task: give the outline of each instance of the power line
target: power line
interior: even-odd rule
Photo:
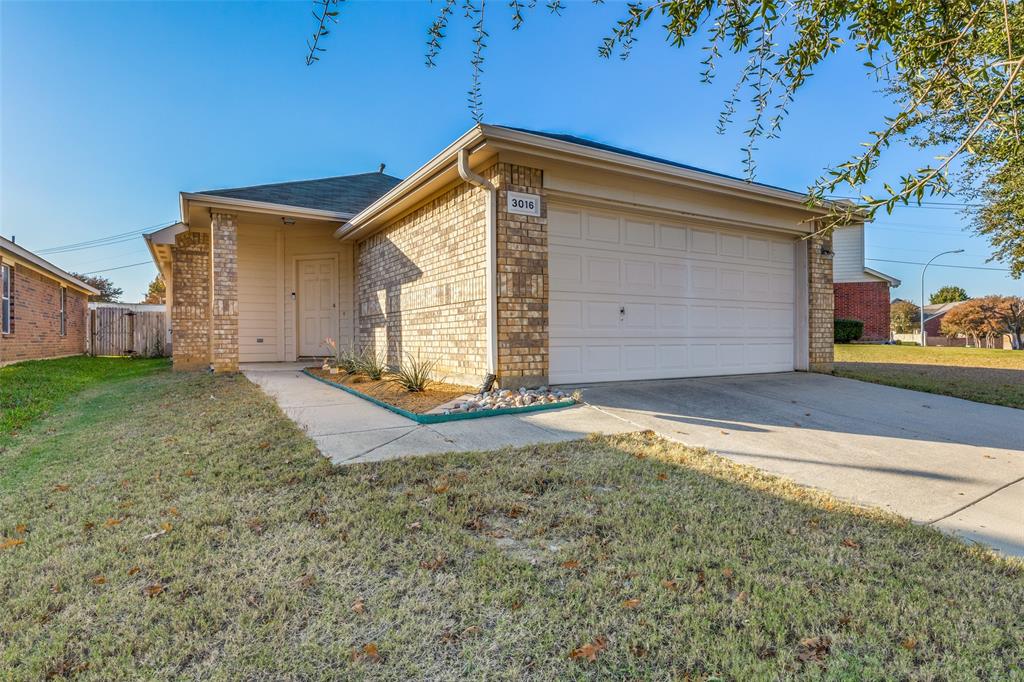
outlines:
[[[938,267],[964,269],[1006,272],[1010,269],[973,266],[951,265],[935,263],[931,263],[931,267]],[[890,263],[894,263],[925,266],[927,263],[875,258],[865,258],[865,260]]]
[[[145,233],[174,224],[175,221],[166,221],[162,223],[127,232],[89,240],[36,250],[37,254],[46,254],[61,253],[91,248],[130,241]]]
[[[154,263],[150,260],[138,263],[104,269],[82,273],[81,274],[89,275],[112,271],[117,270],[125,269]]]

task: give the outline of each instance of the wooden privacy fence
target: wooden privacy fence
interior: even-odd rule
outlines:
[[[94,356],[118,356],[161,357],[169,354],[169,346],[165,311],[156,309],[164,306],[99,305],[91,304],[88,319],[88,353]]]

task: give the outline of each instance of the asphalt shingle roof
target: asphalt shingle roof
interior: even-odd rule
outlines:
[[[285,205],[297,207],[324,210],[354,215],[371,204],[401,182],[401,179],[383,173],[375,172],[318,179],[203,191],[201,194]]]

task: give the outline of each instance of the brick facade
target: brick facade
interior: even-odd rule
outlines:
[[[808,285],[809,299],[808,358],[810,371],[829,373],[833,371],[834,355],[834,316],[833,271],[831,238],[826,236],[818,236],[807,239],[808,257]]]
[[[499,162],[484,175],[498,188],[496,233],[497,277],[498,375],[504,388],[547,384],[549,371],[548,268],[547,206],[543,196],[543,174],[541,170]],[[506,212],[508,191],[542,195],[541,215],[537,217]]]
[[[0,335],[0,365],[18,361],[61,357],[84,354],[86,350],[86,327],[88,311],[87,295],[71,288],[66,289],[66,333],[62,336],[60,332],[60,297],[61,283],[34,270],[9,260],[5,262],[0,253],[0,264],[11,266],[11,334]]]
[[[176,371],[207,367],[210,362],[210,238],[209,234],[189,231],[177,235],[172,251],[172,310],[171,314],[172,328],[173,366]]]
[[[890,339],[890,316],[889,283],[882,281],[873,282],[851,282],[834,284],[834,315],[836,319],[853,319],[862,321],[864,325],[863,340],[882,341]]]
[[[211,321],[210,354],[212,367],[215,372],[232,372],[238,370],[239,352],[238,325],[237,216],[231,214],[213,213],[211,225],[211,238],[210,279],[212,283],[211,300]]]
[[[487,372],[486,316],[486,191],[459,180],[422,206],[359,243],[356,248],[356,296],[358,320],[357,345],[387,354],[389,364],[398,365],[407,355],[436,361],[435,374],[456,382],[476,384]]]

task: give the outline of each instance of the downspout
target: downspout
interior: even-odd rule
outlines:
[[[496,206],[497,190],[493,183],[473,171],[469,166],[469,150],[465,148],[459,150],[457,158],[457,167],[460,177],[468,183],[487,191],[487,199],[485,209],[486,233],[486,311],[487,371],[489,376],[485,383],[490,383],[489,379],[497,374],[497,330],[496,267]]]

